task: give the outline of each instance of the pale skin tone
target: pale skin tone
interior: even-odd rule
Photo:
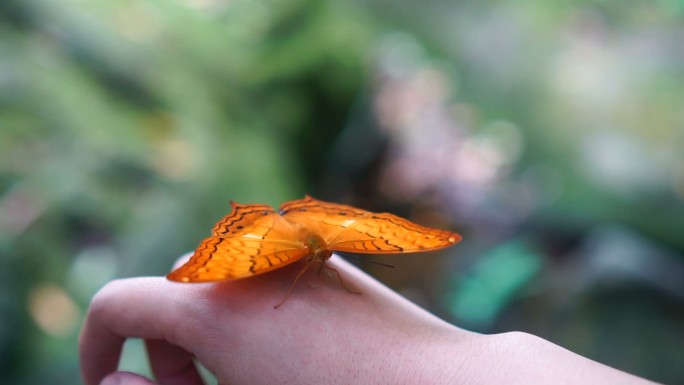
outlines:
[[[476,334],[446,323],[405,299],[334,255],[327,263],[340,272],[346,286],[363,294],[350,294],[332,278],[321,279],[312,268],[302,278],[286,302],[275,310],[302,265],[296,264],[262,275],[232,282],[193,284],[168,282],[164,277],[144,277],[113,281],[100,290],[92,302],[80,337],[80,359],[85,385],[203,385],[193,360],[200,362],[218,378],[220,384],[609,384],[647,384],[651,382],[587,359],[535,336],[518,332],[490,335]],[[144,338],[155,377],[154,381],[135,374],[116,371],[122,345],[126,338]]]

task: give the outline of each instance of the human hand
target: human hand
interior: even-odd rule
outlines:
[[[262,275],[238,281],[203,284],[180,284],[158,277],[131,278],[110,282],[94,298],[81,334],[80,351],[83,377],[87,385],[96,385],[105,378],[119,385],[152,384],[151,380],[129,373],[116,372],[122,345],[126,338],[145,338],[153,374],[159,384],[199,385],[203,383],[192,360],[198,360],[217,377],[220,384],[312,384],[371,383],[375,384],[538,383],[642,383],[640,379],[581,357],[541,339],[522,333],[510,333],[488,336],[465,331],[436,318],[334,255],[327,263],[339,271],[346,285],[362,294],[350,294],[337,284],[320,279],[314,274],[305,275],[283,306],[275,309],[301,266],[296,264]]]

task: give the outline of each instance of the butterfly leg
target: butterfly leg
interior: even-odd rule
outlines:
[[[311,261],[307,262],[303,269],[297,274],[288,291],[286,295],[281,302],[274,306],[274,309],[276,309],[282,305],[288,299],[301,276],[305,273],[313,262],[314,261]]]
[[[363,293],[353,290],[346,286],[338,270],[329,266],[325,263],[321,266],[321,271],[324,269],[330,271],[331,271],[336,275],[338,280],[340,284],[346,291],[350,293],[359,295]]]

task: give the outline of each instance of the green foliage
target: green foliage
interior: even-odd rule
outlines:
[[[54,381],[57,371],[68,370],[64,382],[78,382],[74,351],[77,322],[68,330],[54,332],[54,336],[39,335],[26,307],[37,298],[36,290],[46,284],[65,285],[82,315],[93,292],[107,280],[117,276],[164,273],[174,258],[193,247],[212,222],[229,210],[228,200],[275,203],[302,196],[309,182],[304,178],[295,141],[303,130],[335,132],[343,123],[332,118],[341,118],[364,79],[364,55],[371,43],[372,29],[358,10],[344,2],[306,1],[240,1],[224,4],[209,2],[125,1],[121,2],[41,1],[5,2],[0,31],[0,193],[3,197],[0,244],[1,263],[0,340],[2,382],[42,383]],[[316,98],[320,98],[337,116],[317,116]],[[50,362],[46,370],[23,377],[45,361]],[[85,281],[104,271],[96,282]]]
[[[196,246],[211,224],[229,210],[228,200],[274,204],[309,194],[422,219],[463,232],[466,240],[432,266],[419,258],[407,288],[435,312],[451,315],[453,322],[487,332],[527,330],[613,366],[668,383],[683,376],[681,367],[662,368],[661,362],[681,362],[681,276],[684,206],[684,162],[681,102],[684,98],[684,60],[681,56],[682,2],[677,0],[614,2],[505,1],[447,2],[312,0],[8,0],[0,2],[0,384],[79,383],[76,353],[77,330],[91,297],[105,282],[118,277],[165,274],[174,259]],[[447,291],[435,283],[435,275],[449,282]],[[630,347],[628,356],[621,353],[620,343]]]

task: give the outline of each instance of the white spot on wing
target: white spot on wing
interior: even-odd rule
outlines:
[[[342,226],[346,228],[347,228],[357,221],[354,219],[349,219],[345,221],[340,225]]]

